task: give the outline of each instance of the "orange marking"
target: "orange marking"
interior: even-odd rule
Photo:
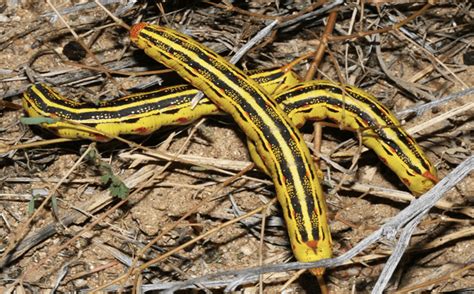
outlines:
[[[325,270],[325,268],[312,268],[314,269],[309,269],[310,272],[315,276],[322,276],[324,274]]]
[[[309,247],[315,252],[317,252],[318,242],[317,240],[311,240],[304,243]],[[317,276],[321,276],[324,274],[325,270],[325,268],[314,268],[309,270],[313,275]]]
[[[381,160],[386,166],[387,164],[387,160],[385,158],[381,157],[378,158]]]
[[[411,184],[410,180],[406,179],[407,178],[402,178],[402,180],[406,186],[409,186],[407,187],[411,186]]]
[[[186,117],[182,117],[175,120],[175,121],[181,124],[185,124],[189,122],[189,121]]]
[[[147,134],[149,133],[149,129],[145,127],[139,127],[134,130],[134,131],[141,134]]]
[[[435,183],[438,183],[439,181],[438,177],[434,175],[430,172],[429,171],[425,171],[423,174],[423,175],[425,178],[429,179]]]
[[[95,140],[95,141],[99,142],[103,142],[103,143],[107,142],[111,140],[111,138],[104,136],[100,134],[94,134]]]
[[[318,243],[318,241],[316,240],[311,240],[304,243],[314,251],[317,251]]]
[[[135,24],[130,30],[130,37],[132,40],[136,40],[138,37],[138,35],[143,28],[149,24],[142,22],[141,23]]]

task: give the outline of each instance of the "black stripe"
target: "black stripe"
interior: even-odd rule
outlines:
[[[375,112],[379,114],[379,115],[388,126],[393,125],[393,122],[388,115],[390,112],[384,105],[380,104],[376,104],[372,101],[363,96],[356,94],[352,88],[353,87],[347,87],[350,92],[351,96],[355,99],[361,101],[366,104]],[[431,170],[429,165],[424,158],[418,151],[415,145],[414,141],[409,135],[397,128],[392,129],[395,133],[398,139],[406,145],[420,162],[426,170]],[[418,174],[421,171],[417,168],[413,168]]]
[[[256,89],[248,82],[247,77],[234,67],[231,67],[217,59],[214,54],[208,54],[208,51],[203,50],[201,46],[194,46],[187,38],[183,41],[166,32],[159,31],[146,27],[149,31],[191,51],[197,56],[197,59],[193,59],[179,51],[161,42],[154,37],[142,33],[141,36],[153,45],[162,55],[163,60],[168,61],[170,66],[174,63],[179,62],[180,66],[179,70],[183,70],[187,73],[191,73],[191,69],[201,75],[207,78],[202,80],[205,85],[202,90],[217,93],[217,89],[224,91],[226,96],[232,99],[240,108],[235,109],[233,116],[247,121],[246,116],[250,117],[253,124],[257,126],[261,131],[259,140],[266,142],[272,147],[272,154],[281,157],[277,159],[281,172],[291,184],[297,182],[292,176],[291,170],[284,164],[283,157],[284,155],[275,136],[278,133],[288,144],[293,153],[293,158],[295,161],[300,180],[303,182],[312,180],[306,177],[306,169],[309,165],[304,157],[298,152],[296,152],[297,147],[291,148],[290,143],[296,146],[302,142],[294,142],[293,138],[301,138],[288,124],[274,109],[278,107],[274,101],[267,99],[264,93]],[[249,96],[253,97],[261,109],[257,110],[243,98],[241,94],[225,83],[223,79],[206,69],[198,60],[202,60],[203,63],[211,65],[215,68],[228,79],[239,87],[239,91],[245,90]],[[304,187],[306,198],[308,202],[307,214],[310,218],[315,204],[312,199],[313,192],[312,187]],[[276,127],[272,129],[259,117],[263,111],[271,117]],[[302,208],[299,201],[290,201],[296,214],[302,216]],[[303,238],[307,240],[307,232],[301,227],[299,231]],[[281,175],[277,175],[272,178],[278,181]],[[289,196],[295,198],[295,194]]]
[[[396,142],[389,138],[384,130],[372,117],[356,106],[344,103],[344,102],[334,98],[326,96],[311,96],[308,90],[301,89],[295,92],[304,93],[305,98],[296,100],[295,98],[291,99],[291,97],[297,97],[297,95],[292,95],[287,99],[283,99],[285,112],[290,113],[294,111],[304,107],[321,105],[321,106],[325,104],[337,107],[346,111],[354,114],[359,118],[358,123],[361,128],[365,128],[361,121],[365,122],[378,136],[384,143],[391,147],[401,160],[412,170],[421,175],[421,170],[413,164],[410,158],[406,156],[402,150]],[[397,134],[397,138],[403,138],[402,142],[406,142],[407,138],[398,130],[400,129],[395,127],[391,130]],[[329,107],[327,107],[328,111],[337,112]],[[405,144],[411,148],[412,144]],[[389,121],[390,125],[393,122]]]
[[[169,99],[166,96],[175,92],[192,89],[190,86],[171,87],[143,94],[132,95],[97,105],[89,102],[74,102],[68,99],[62,98],[51,93],[52,91],[41,85],[35,85],[36,89],[41,92],[41,95],[45,98],[38,97],[30,87],[27,91],[27,94],[34,102],[40,110],[46,113],[52,113],[61,118],[79,121],[83,120],[100,119],[126,119],[128,115],[145,114],[151,111],[166,109],[170,109],[168,111],[159,113],[167,113],[171,114],[175,113],[183,108],[182,104],[189,103],[197,92],[193,91],[189,94]],[[89,110],[86,112],[80,113],[63,109],[62,106],[71,108],[72,107],[78,110]],[[111,110],[109,111],[105,110],[104,107],[124,107],[118,111]],[[125,107],[132,102],[142,102],[141,105]],[[148,101],[146,100],[159,99],[162,97],[166,99],[155,102]],[[209,103],[208,99],[200,101],[199,105]],[[60,105],[59,107],[51,106],[51,102]]]

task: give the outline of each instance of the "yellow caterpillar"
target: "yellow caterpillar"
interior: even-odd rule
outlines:
[[[132,27],[130,35],[131,40],[148,55],[175,71],[192,85],[201,91],[222,110],[231,115],[246,135],[250,144],[250,153],[255,162],[273,179],[278,199],[283,209],[292,249],[296,259],[303,262],[314,261],[331,257],[331,237],[327,220],[327,209],[312,158],[301,134],[288,117],[266,91],[239,69],[209,49],[187,36],[176,31],[158,26],[141,23]],[[322,270],[314,270],[315,274],[322,274]]]
[[[422,195],[438,182],[437,173],[435,168],[412,137],[403,130],[395,116],[372,95],[355,87],[349,86],[342,86],[330,81],[309,81],[295,86],[274,97],[284,110],[298,127],[302,126],[308,120],[322,120],[328,118],[354,130],[361,131],[362,143],[369,148],[373,149],[381,160],[393,171],[410,190],[414,195]]]
[[[413,194],[419,195],[429,190],[437,181],[436,170],[413,139],[400,127],[398,121],[391,112],[378,102],[375,97],[355,87],[339,85],[329,81],[311,81],[297,85],[298,77],[293,72],[280,69],[263,71],[251,71],[249,76],[258,82],[269,92],[288,90],[274,97],[281,107],[298,127],[304,125],[307,120],[319,120],[330,119],[352,130],[361,132],[362,143],[369,148],[373,149],[385,164],[396,173]],[[58,118],[54,123],[43,123],[42,126],[51,130],[61,137],[74,138],[81,138],[104,142],[111,139],[96,133],[91,133],[90,127],[114,136],[131,134],[140,135],[151,133],[163,126],[188,124],[201,117],[221,113],[216,105],[204,97],[193,110],[190,101],[199,92],[188,85],[180,85],[127,96],[97,105],[84,102],[75,102],[62,96],[44,84],[37,84],[32,86],[24,93],[23,106],[30,117],[40,117]],[[82,125],[89,127],[85,129]]]
[[[204,97],[192,110],[191,101],[199,91],[189,85],[178,85],[148,92],[133,94],[110,101],[97,104],[85,102],[77,102],[63,97],[58,93],[43,83],[30,86],[23,96],[23,107],[30,117],[40,117],[57,118],[54,122],[41,124],[41,126],[50,130],[59,136],[69,138],[80,138],[103,142],[109,141],[110,137],[105,137],[99,133],[91,133],[90,126],[102,132],[113,136],[126,135],[145,135],[153,132],[164,126],[189,124],[197,119],[206,115],[216,114],[220,112],[216,105]],[[255,70],[248,72],[250,77],[260,84],[270,93],[278,93],[298,83],[300,78],[292,71],[283,71],[279,68],[265,71]],[[84,125],[90,128],[80,127]]]
[[[274,98],[297,126],[302,126],[307,119],[318,120],[328,118],[354,130],[360,130],[364,144],[375,151],[378,155],[400,178],[414,194],[421,194],[430,189],[437,180],[435,169],[411,137],[405,133],[394,116],[371,95],[355,87],[343,86],[327,81],[311,81],[294,86]],[[100,141],[110,140],[100,135],[91,133],[89,129],[81,128],[80,123],[112,135],[129,134],[147,134],[165,125],[179,125],[189,123],[196,119],[206,115],[219,113],[218,107],[204,97],[192,111],[190,104],[197,91],[186,85],[175,86],[155,91],[132,95],[97,105],[75,102],[64,98],[45,85],[38,84],[31,87],[25,92],[23,102],[25,109],[30,116],[57,117],[57,122],[42,125],[53,130],[60,136],[74,138],[85,138]],[[259,83],[270,93],[287,88],[297,83],[298,79],[293,72],[275,69],[267,71],[253,71],[249,76]],[[271,174],[256,152],[254,143],[250,142],[249,147],[253,158],[262,169]]]

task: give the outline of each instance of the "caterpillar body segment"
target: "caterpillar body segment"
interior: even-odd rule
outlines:
[[[397,175],[413,194],[418,195],[425,193],[438,181],[436,169],[413,139],[403,130],[395,116],[374,97],[366,92],[351,86],[344,86],[328,81],[310,81],[290,87],[299,80],[294,73],[286,74],[279,70],[259,71],[259,76],[251,75],[268,91],[273,91],[272,85],[279,85],[287,90],[275,96],[280,106],[299,128],[308,120],[320,120],[329,119],[349,129],[360,132],[364,146],[374,150],[384,163]],[[155,131],[163,126],[188,124],[206,115],[222,114],[215,104],[203,97],[195,108],[191,110],[191,100],[198,92],[186,85],[181,85],[143,93],[135,94],[97,105],[90,103],[79,103],[61,96],[53,89],[43,84],[37,84],[30,87],[24,94],[23,105],[30,117],[45,117],[58,119],[53,123],[42,123],[43,127],[52,130],[61,137],[90,139],[97,141],[107,141],[111,139],[90,131],[90,127],[111,135],[143,135]],[[249,151],[257,165],[264,170],[262,164],[258,164],[258,157],[254,146],[249,144]]]
[[[297,126],[301,126],[308,120],[320,120],[329,119],[339,123],[344,127],[348,127],[353,130],[360,131],[363,144],[369,148],[373,149],[381,160],[393,171],[410,190],[414,195],[421,195],[430,189],[438,180],[436,170],[414,139],[404,131],[396,117],[372,95],[355,87],[349,86],[342,86],[336,83],[328,81],[309,81],[295,86],[275,96],[275,98]]]
[[[205,93],[208,98],[224,111],[230,114],[256,148],[256,149],[272,178],[275,185],[278,200],[282,206],[294,255],[300,261],[314,261],[331,256],[331,238],[327,221],[325,200],[316,175],[316,171],[309,151],[296,127],[265,90],[236,67],[218,55],[189,37],[176,31],[158,26],[141,23],[132,27],[130,34],[131,40],[148,55],[175,71],[191,84]]]
[[[23,108],[30,117],[40,117],[56,118],[56,123],[42,123],[41,126],[55,133],[59,136],[69,138],[79,138],[105,142],[111,140],[112,136],[126,135],[144,135],[154,132],[163,126],[182,125],[188,124],[206,115],[221,114],[217,106],[206,98],[200,100],[198,104],[192,109],[191,104],[192,99],[199,91],[189,85],[180,85],[164,88],[158,90],[140,93],[130,95],[110,101],[97,104],[82,102],[76,102],[62,96],[53,89],[44,84],[34,84],[23,95]],[[268,92],[283,91],[299,82],[297,75],[291,71],[283,71],[277,68],[263,71],[255,70],[250,72],[250,76]],[[91,132],[91,127],[100,131],[96,133]],[[107,137],[100,134],[101,132],[111,135],[111,137]]]

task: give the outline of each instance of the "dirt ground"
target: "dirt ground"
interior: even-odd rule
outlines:
[[[69,27],[63,22],[45,1],[8,1],[0,6],[0,237],[1,268],[0,292],[35,293],[84,291],[131,292],[169,289],[171,283],[222,272],[248,269],[261,265],[294,262],[279,204],[273,201],[275,194],[271,179],[256,168],[246,171],[250,161],[244,135],[228,116],[213,116],[186,126],[165,127],[147,136],[125,136],[125,140],[96,143],[86,140],[58,142],[56,136],[38,127],[23,124],[22,93],[34,82],[47,83],[69,98],[85,101],[98,101],[117,97],[149,85],[156,87],[181,83],[175,74],[136,74],[163,68],[130,43],[127,30],[116,24],[94,1],[51,1]],[[442,179],[472,154],[474,64],[472,4],[467,1],[426,7],[423,2],[375,5],[371,1],[362,6],[354,2],[335,6],[338,16],[331,36],[341,36],[387,28],[420,11],[420,15],[398,30],[394,29],[352,38],[329,39],[314,79],[329,79],[357,86],[374,95],[400,118],[405,130],[421,127],[414,136]],[[332,126],[323,127],[319,161],[328,208],[335,257],[345,253],[407,206],[410,194],[399,178],[370,151],[361,153],[354,133]],[[386,292],[441,292],[468,289],[474,285],[473,262],[474,258],[473,221],[474,180],[471,173],[444,195],[444,207],[431,209],[416,228],[409,246],[388,285]],[[113,1],[106,8],[130,25],[142,21],[173,27],[192,36],[225,56],[230,56],[278,15],[283,20],[320,9],[309,0],[269,1],[249,0],[232,2],[234,6],[217,1]],[[237,65],[247,69],[261,69],[283,66],[301,55],[317,49],[328,22],[328,12],[320,16],[300,19],[293,25],[276,29],[248,52]],[[368,293],[373,289],[397,240],[384,238],[341,266],[329,267],[323,278],[330,293]],[[320,293],[318,282],[310,273],[291,270],[271,273],[239,282],[237,278],[220,277],[194,285],[196,292],[219,293],[230,289],[246,293]],[[301,129],[310,146],[319,141],[313,134],[313,124],[308,124]],[[293,70],[305,77],[313,58],[297,63]],[[436,105],[422,112],[403,114],[431,101]],[[76,42],[72,30],[90,49],[90,55]],[[256,213],[232,224],[228,222],[259,208]],[[460,92],[459,97],[444,102],[439,100]]]

